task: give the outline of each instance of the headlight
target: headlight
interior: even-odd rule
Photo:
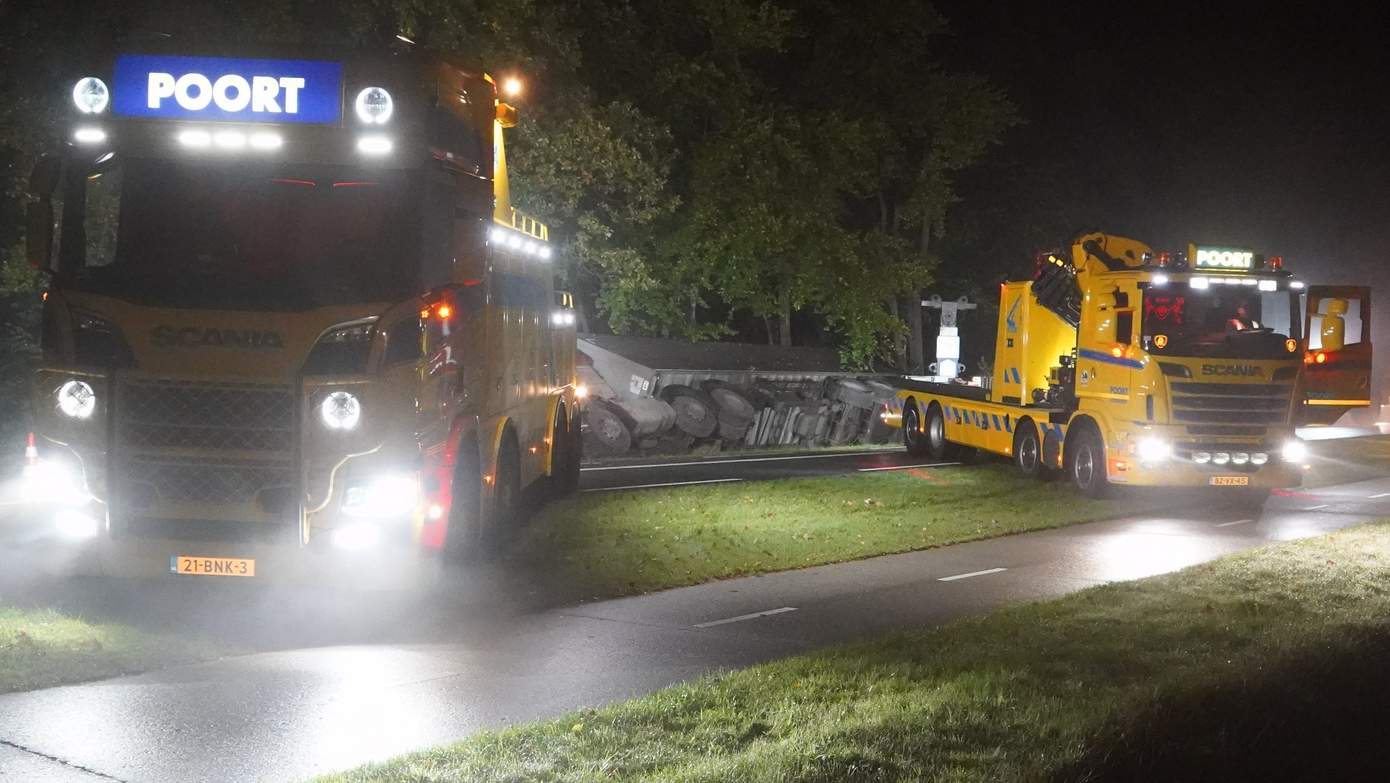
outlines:
[[[1206,464],[1212,462],[1212,455],[1210,452],[1200,451],[1192,453],[1192,461],[1197,464]]]
[[[355,395],[346,391],[334,391],[326,396],[320,406],[320,415],[324,426],[331,430],[339,430],[348,431],[356,428],[361,418],[361,404]]]
[[[1171,445],[1164,439],[1152,436],[1146,436],[1139,439],[1136,443],[1136,454],[1141,462],[1158,462],[1168,459],[1171,455]]]
[[[383,88],[377,87],[367,87],[359,92],[355,101],[355,109],[357,116],[362,123],[382,125],[388,122],[393,112],[393,100],[389,92]]]
[[[78,380],[69,380],[60,387],[57,393],[57,406],[59,411],[69,418],[85,420],[91,418],[96,408],[96,398],[94,390],[88,383]]]
[[[1308,451],[1306,446],[1301,440],[1291,439],[1284,444],[1281,453],[1281,457],[1283,461],[1293,463],[1301,463],[1308,458]]]
[[[1255,452],[1250,454],[1250,460],[1251,464],[1259,466],[1267,463],[1268,459],[1268,454],[1263,452]]]
[[[1248,463],[1250,459],[1249,453],[1245,452],[1236,452],[1232,454],[1232,464],[1239,465],[1244,465]]]
[[[79,111],[84,114],[99,114],[105,110],[109,102],[110,94],[107,86],[101,79],[94,77],[84,77],[75,83],[72,94],[73,101]]]
[[[418,497],[418,482],[413,475],[383,475],[363,484],[347,487],[342,509],[345,514],[357,517],[367,517],[375,519],[387,519],[408,515],[415,507]]]
[[[1216,465],[1225,465],[1229,463],[1231,459],[1229,452],[1215,452],[1212,456],[1212,463]]]

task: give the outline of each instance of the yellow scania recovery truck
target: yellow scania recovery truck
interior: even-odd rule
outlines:
[[[1001,283],[998,328],[992,376],[977,384],[906,379],[884,419],[901,427],[910,453],[940,460],[965,447],[1010,457],[1025,476],[1047,477],[1061,470],[1078,489],[1091,496],[1102,496],[1111,485],[1213,487],[1259,504],[1272,488],[1298,486],[1306,448],[1295,436],[1294,424],[1369,403],[1369,297],[1365,288],[1306,289],[1276,257],[1267,259],[1242,249],[1189,246],[1185,253],[1160,252],[1132,239],[1096,233],[1079,236],[1066,250],[1039,255],[1033,280]],[[1328,364],[1342,368],[1336,373],[1316,374]],[[1311,327],[1316,336],[1311,346],[1303,336]]]
[[[387,554],[434,550],[465,557],[485,550],[491,535],[514,519],[524,490],[542,482],[564,492],[576,486],[579,460],[574,318],[567,296],[554,290],[554,252],[545,226],[511,208],[502,133],[517,117],[491,78],[439,55],[403,49],[297,59],[142,51],[123,55],[68,85],[71,116],[63,150],[38,162],[30,182],[29,261],[52,275],[42,312],[42,364],[32,381],[36,426],[25,474],[28,497],[66,505],[44,522],[102,573],[273,577],[318,564],[356,580],[392,566]]]

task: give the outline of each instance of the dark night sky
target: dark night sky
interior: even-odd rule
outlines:
[[[1161,248],[1182,248],[1190,241],[1247,246],[1266,255],[1284,255],[1289,266],[1310,282],[1367,282],[1380,289],[1374,315],[1384,358],[1390,341],[1390,141],[1390,10],[1335,3],[1300,3],[1301,9],[1209,3],[1142,5],[1121,3],[937,0],[955,34],[948,44],[948,63],[989,75],[1018,103],[1029,124],[1013,133],[1005,155],[1056,172],[1056,187],[1093,223],[1087,226],[1133,236]],[[1380,358],[1378,377],[1390,361]],[[985,187],[1008,187],[996,179]]]

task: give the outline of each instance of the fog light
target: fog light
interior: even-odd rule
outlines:
[[[1249,453],[1243,452],[1236,452],[1231,456],[1232,463],[1236,465],[1243,465],[1248,464],[1250,457]]]
[[[1171,445],[1164,439],[1152,436],[1146,436],[1138,440],[1136,444],[1136,454],[1142,462],[1150,463],[1167,460],[1171,455]]]
[[[1281,451],[1281,457],[1284,462],[1301,463],[1308,457],[1308,451],[1306,445],[1300,440],[1293,439],[1286,442]]]
[[[359,152],[371,155],[383,155],[391,152],[393,145],[389,138],[382,136],[366,136],[359,139],[357,143],[357,148]]]
[[[62,464],[46,461],[41,461],[24,467],[21,473],[19,491],[21,501],[26,503],[45,504],[80,505],[87,502],[89,497],[72,472]]]
[[[414,509],[417,501],[418,483],[414,477],[409,475],[388,475],[378,477],[364,484],[348,487],[343,504],[343,513],[351,516],[379,519],[405,516]]]
[[[368,523],[355,523],[336,528],[332,534],[332,543],[335,548],[347,550],[361,550],[371,548],[377,545],[380,539],[380,531],[375,525]]]
[[[64,509],[57,512],[55,519],[57,531],[61,537],[71,540],[79,540],[95,537],[100,529],[100,523],[96,518],[78,511],[68,509]]]
[[[1268,459],[1268,454],[1261,452],[1255,452],[1250,455],[1250,460],[1251,464],[1259,466],[1267,463]]]
[[[1230,454],[1226,452],[1217,452],[1212,455],[1212,463],[1216,465],[1223,465],[1228,464],[1231,460]]]

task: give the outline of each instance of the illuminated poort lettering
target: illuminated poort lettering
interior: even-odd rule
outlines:
[[[1196,252],[1196,266],[1204,268],[1252,269],[1254,261],[1254,254],[1246,251],[1199,248]]]

